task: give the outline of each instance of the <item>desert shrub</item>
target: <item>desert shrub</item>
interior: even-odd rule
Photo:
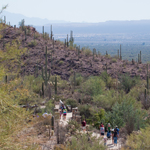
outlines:
[[[63,61],[59,61],[59,63],[57,64],[61,65],[65,62]]]
[[[111,62],[114,63],[118,62],[117,61],[114,57]]]
[[[90,109],[90,105],[84,104],[86,105],[79,105],[78,110],[80,111],[80,115],[85,117],[85,119],[86,119],[92,116]]]
[[[122,95],[118,93],[114,90],[107,90],[105,93],[94,96],[93,99],[94,104],[98,106],[98,107],[102,107],[107,110],[111,110],[112,106],[117,102],[119,102],[119,104],[122,100]]]
[[[103,143],[99,143],[100,140],[102,140],[101,138],[97,138],[92,136],[93,135],[87,134],[82,134],[82,136],[80,135],[75,136],[77,137],[73,137],[70,143],[68,143],[69,147],[70,150],[96,150],[100,149],[101,150],[105,150],[106,148]]]
[[[44,38],[47,40],[49,39],[49,34],[45,32]]]
[[[65,103],[67,105],[71,105],[71,108],[74,108],[78,106],[78,104],[76,100],[72,99],[67,99]]]
[[[108,75],[106,71],[105,71],[103,72],[102,72],[100,77],[105,83],[107,88],[108,87],[109,89],[114,86],[113,79]]]
[[[131,97],[127,99],[124,99],[122,103],[116,103],[112,108],[112,112],[110,116],[110,121],[113,126],[118,125],[120,127],[125,127],[128,134],[132,133],[133,130],[139,130],[137,129],[142,128],[146,125],[145,123],[146,121],[144,119],[147,115],[146,111],[142,110],[136,106],[137,104],[136,100]]]
[[[138,84],[140,80],[139,81],[139,77],[133,77],[133,78],[126,74],[121,76],[120,77],[119,81],[120,79],[120,88],[125,90],[126,93],[129,93],[131,89],[132,88],[137,84]]]
[[[83,81],[83,78],[81,74],[77,73],[76,72],[75,80],[75,84],[76,86],[80,86]],[[74,75],[71,75],[69,79],[70,82],[73,86],[74,84]]]
[[[54,106],[53,100],[49,100],[46,104],[46,106],[44,110],[44,111],[48,113],[52,113],[53,114],[54,113],[54,109],[55,105]]]
[[[137,149],[149,150],[150,144],[150,126],[149,126],[144,129],[141,128],[139,131],[135,132],[134,132],[129,136],[127,138],[126,146],[130,149],[135,149],[139,150]]]
[[[29,44],[28,42],[28,46],[31,47],[35,47],[37,44],[37,42],[35,41],[31,41]]]
[[[87,81],[82,84],[82,92],[88,95],[94,96],[95,95],[102,94],[105,87],[105,84],[100,77],[90,77]]]
[[[83,48],[83,51],[86,56],[88,56],[92,55],[92,53],[91,49],[87,47],[88,48]]]

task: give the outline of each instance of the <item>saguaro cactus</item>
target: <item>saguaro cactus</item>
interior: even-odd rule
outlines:
[[[53,50],[54,48],[54,36],[53,38]]]
[[[121,43],[120,46],[120,60],[122,60],[121,51]]]
[[[57,76],[55,76],[55,95],[57,95]]]
[[[54,116],[52,116],[51,121],[52,130],[54,130]]]
[[[4,24],[6,24],[6,16],[4,16]]]
[[[142,63],[141,56],[141,50],[140,53],[140,63]]]
[[[119,48],[118,50],[118,59],[119,57]]]
[[[44,96],[44,82],[42,82],[42,91],[41,96],[45,97]]]
[[[50,71],[49,69],[49,74],[47,76],[47,70],[48,72],[47,67],[47,46],[46,46],[45,59],[45,77],[44,75],[43,66],[42,69],[42,77],[44,81],[46,86],[47,86],[48,81],[50,77]]]
[[[50,36],[52,41],[53,34],[52,29],[52,24],[51,26],[51,35]]]
[[[67,36],[67,48],[69,46],[68,39],[68,33]]]
[[[147,91],[149,88],[149,76],[148,67],[148,63],[147,65]]]
[[[42,30],[43,34],[43,39],[44,37],[44,25],[43,28],[43,32]]]
[[[39,77],[38,76],[38,66],[35,66],[35,78]]]
[[[25,42],[27,39],[26,32],[26,28],[25,31]]]
[[[70,41],[70,46],[73,46],[74,40],[73,35],[73,31],[71,31],[70,34],[70,39],[69,43]]]

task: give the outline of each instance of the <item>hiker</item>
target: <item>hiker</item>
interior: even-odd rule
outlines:
[[[112,134],[112,144],[114,144],[114,129],[111,130],[112,132],[111,136]]]
[[[108,130],[107,133],[107,139],[110,139],[111,137],[111,131]]]
[[[111,130],[111,126],[109,122],[107,128],[107,131],[110,131]]]
[[[117,141],[118,135],[116,127],[113,134],[114,144],[114,146],[117,146]]]
[[[101,121],[100,130],[100,136],[104,136],[104,132],[105,132],[103,123]]]
[[[83,131],[86,131],[86,123],[85,118],[82,122],[82,127]]]
[[[118,135],[118,139],[119,137],[119,130],[118,126],[116,126],[117,133]]]
[[[67,108],[63,105],[65,104],[62,104],[60,108],[61,109],[60,112],[60,117],[61,119],[61,115],[63,114],[63,109]]]
[[[63,119],[66,120],[67,110],[65,107],[63,110]]]

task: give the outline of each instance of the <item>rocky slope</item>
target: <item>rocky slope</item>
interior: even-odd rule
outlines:
[[[139,75],[142,79],[146,79],[146,64],[139,64],[135,62],[130,62],[126,60],[121,60],[116,57],[103,56],[99,55],[95,55],[93,60],[93,54],[88,52],[84,51],[81,50],[79,56],[78,55],[78,51],[73,48],[73,49],[68,48],[63,45],[65,44],[59,41],[54,41],[54,49],[53,46],[53,40],[43,38],[42,34],[37,33],[35,29],[32,27],[27,27],[27,32],[26,41],[25,38],[25,32],[20,28],[15,28],[8,26],[8,27],[1,31],[1,33],[4,37],[4,39],[1,39],[0,44],[0,48],[3,49],[3,43],[7,43],[10,42],[15,39],[16,40],[21,41],[20,43],[20,47],[24,47],[28,49],[28,50],[27,54],[23,55],[22,58],[24,61],[24,63],[21,68],[22,68],[22,74],[34,74],[36,70],[36,65],[38,68],[38,73],[41,74],[41,70],[45,63],[45,48],[47,45],[48,51],[48,69],[51,69],[51,74],[54,75],[54,74],[59,75],[64,79],[68,79],[70,76],[74,71],[80,73],[85,76],[96,75],[100,75],[107,67],[107,73],[111,75],[113,78],[117,78],[119,74],[123,74],[128,73],[133,77]],[[35,36],[35,41],[34,39]],[[5,46],[4,49],[5,51]]]

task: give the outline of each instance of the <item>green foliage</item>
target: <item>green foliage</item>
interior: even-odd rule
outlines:
[[[80,86],[82,83],[84,79],[83,78],[81,74],[77,73],[76,73],[75,77],[76,75],[75,80],[75,86]],[[73,86],[74,84],[74,75],[71,75],[69,79],[69,80]]]
[[[63,65],[64,61],[59,61],[58,65],[59,63],[59,65]]]
[[[146,111],[139,109],[141,108],[136,108],[136,102],[137,104],[136,100],[131,97],[127,99],[126,99],[121,103],[116,103],[112,108],[112,112],[110,116],[110,121],[114,128],[116,124],[117,125],[119,126],[117,127],[124,127],[125,125],[128,134],[129,134],[134,130],[138,130],[140,128],[145,126],[146,125],[145,122],[144,118],[147,116]]]
[[[92,54],[92,53],[91,49],[87,47],[83,47],[82,49],[84,54],[87,56],[93,55]]]
[[[93,135],[87,134],[89,135],[83,134],[81,135],[83,136],[79,135],[77,136],[72,138],[71,143],[68,143],[69,147],[70,150],[105,150],[106,148],[103,143],[99,143],[100,140],[102,140],[101,138],[97,138],[92,136]]]
[[[117,61],[114,57],[111,62],[114,63],[118,62]]]
[[[132,88],[137,84],[139,83],[139,77],[133,77],[135,78],[128,77],[130,76],[126,74],[121,76],[120,77],[120,87],[122,90],[123,88],[125,92],[128,93],[130,92],[131,88]]]
[[[31,41],[29,44],[28,42],[28,46],[31,47],[35,47],[37,44],[37,42],[35,41]]]
[[[67,99],[65,103],[67,105],[71,105],[72,108],[74,108],[78,106],[78,104],[76,100],[72,99]]]
[[[141,149],[145,150],[149,150],[150,146],[150,126],[149,126],[144,129],[141,128],[140,131],[136,132],[134,132],[129,136],[127,138],[127,145],[126,143],[127,147],[129,147],[130,149],[134,149],[136,150],[140,149],[143,150]]]
[[[101,105],[104,109],[109,110],[111,110],[112,106],[117,102],[121,103],[120,102],[122,101],[122,97],[121,94],[120,94],[114,90],[107,90],[105,93],[97,95],[93,97],[93,101],[96,106],[101,107]]]
[[[53,100],[49,100],[46,104],[46,106],[44,110],[44,111],[48,113],[52,113],[53,114],[54,113],[54,109],[55,105],[53,102]]]
[[[90,77],[87,81],[82,84],[82,92],[88,95],[94,96],[100,94],[102,94],[104,90],[105,86],[105,84],[100,77]]]

